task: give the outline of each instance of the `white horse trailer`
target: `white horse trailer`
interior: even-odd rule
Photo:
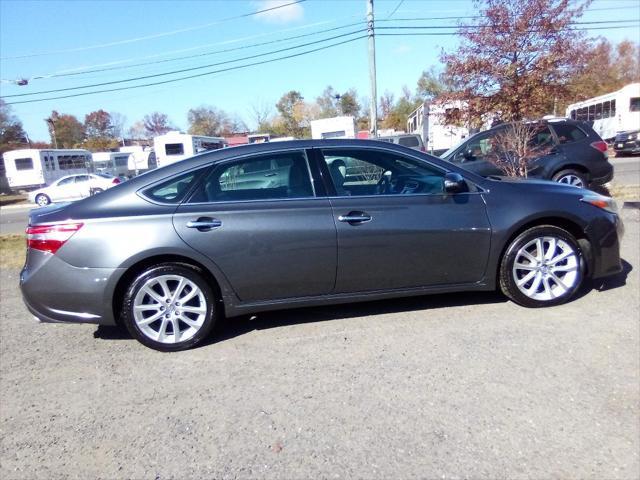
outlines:
[[[3,156],[9,188],[14,191],[21,190],[28,190],[48,185],[59,178],[72,174],[89,173],[92,167],[91,161],[92,157],[90,151],[79,149],[22,149],[5,152]]]
[[[96,152],[92,154],[94,171],[100,173],[104,173],[112,175],[116,177],[127,177],[131,176],[133,172],[129,167],[131,154],[124,152]]]
[[[438,151],[445,151],[457,145],[469,135],[469,129],[464,127],[447,124],[446,119],[449,108],[459,108],[461,105],[442,105],[435,103],[424,102],[408,116],[407,125],[407,133],[420,135],[427,151],[434,153]]]
[[[135,172],[136,175],[143,172],[157,168],[156,156],[153,148],[138,146],[128,146],[124,147],[120,147],[118,151],[128,153],[130,154],[129,161],[129,170]]]
[[[566,114],[567,118],[591,123],[594,130],[604,139],[608,141],[613,140],[618,132],[640,130],[640,83],[632,83],[617,91],[572,104],[567,107]]]
[[[156,157],[157,166],[160,167],[185,159],[206,151],[214,150],[226,147],[227,143],[225,139],[221,137],[215,137],[199,136],[181,133],[176,131],[173,131],[166,134],[154,137],[154,149]]]

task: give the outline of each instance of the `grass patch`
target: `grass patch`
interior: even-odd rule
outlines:
[[[13,204],[27,203],[27,195],[9,194],[6,195],[0,195],[0,206],[12,205]]]
[[[20,268],[25,264],[26,250],[26,240],[24,235],[19,235],[4,235],[0,236],[0,268],[4,269],[15,268]]]

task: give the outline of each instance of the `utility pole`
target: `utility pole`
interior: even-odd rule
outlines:
[[[376,74],[375,51],[374,13],[374,0],[367,0],[367,23],[368,43],[369,65],[370,87],[371,98],[370,105],[370,133],[373,138],[376,138],[378,134],[377,123],[377,93]]]

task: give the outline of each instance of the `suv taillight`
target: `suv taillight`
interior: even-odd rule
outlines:
[[[35,249],[54,254],[84,225],[81,223],[61,223],[41,226],[30,226],[26,228],[27,240],[27,248]]]
[[[589,145],[592,147],[605,154],[608,150],[608,146],[606,142],[601,140],[599,141],[593,142]]]

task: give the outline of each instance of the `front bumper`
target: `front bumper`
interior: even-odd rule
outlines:
[[[111,300],[115,285],[124,269],[92,268],[79,268],[66,263],[55,255],[35,250],[29,250],[27,262],[20,275],[20,286],[27,309],[40,321],[50,323],[87,323],[107,325],[115,325]]]
[[[585,230],[585,232],[590,242],[590,251],[587,256],[589,263],[590,276],[595,279],[617,274],[623,270],[620,254],[620,242],[624,235],[624,225],[619,215],[615,214],[607,213],[591,221]]]

